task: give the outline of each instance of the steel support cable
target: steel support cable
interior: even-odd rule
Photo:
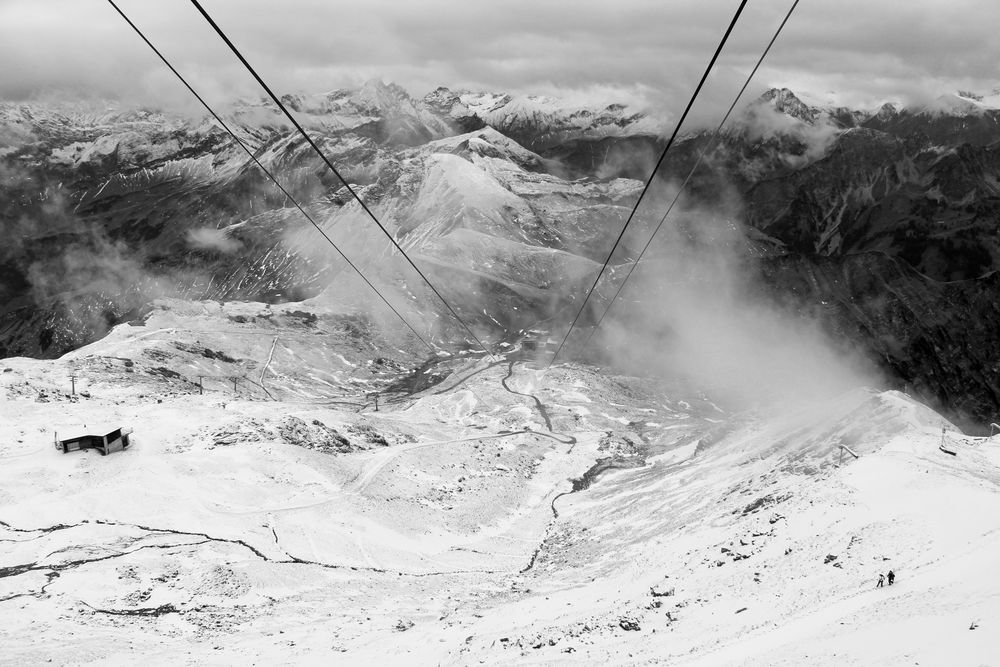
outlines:
[[[677,202],[681,194],[707,155],[711,153],[718,146],[722,129],[750,84],[753,78],[800,1],[795,0],[743,84],[723,118],[714,131],[707,147],[701,152],[651,235],[615,292],[583,345],[587,345],[594,336],[640,262]]]
[[[546,368],[550,368],[554,363],[586,308],[589,301],[622,240],[642,201],[650,188],[658,170],[675,140],[679,131],[698,96],[723,48],[726,43],[746,5],[749,0],[742,0],[704,72],[695,90],[687,104],[650,175],[633,208],[605,261],[592,286],[588,291],[580,308]]]
[[[211,16],[207,12],[197,0],[191,0],[192,3],[277,106],[331,171],[360,205],[367,214],[443,304],[455,319],[487,354],[493,359],[492,353],[458,314],[428,278],[406,253],[393,236],[385,227],[333,164],[246,59]]]
[[[253,152],[201,96],[113,0],[107,1],[192,94],[247,154],[253,162],[275,185],[288,200],[292,203],[344,260],[352,268],[414,335],[419,340],[432,352],[436,351],[386,298],[381,292],[345,254],[298,202],[280,183],[276,178],[259,160]]]

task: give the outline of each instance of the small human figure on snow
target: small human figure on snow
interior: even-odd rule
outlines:
[[[888,583],[891,586],[894,582],[895,578],[895,574],[891,569],[888,573],[887,577]]]
[[[885,575],[879,572],[878,581],[876,585],[876,588],[881,587],[883,587],[884,583]]]

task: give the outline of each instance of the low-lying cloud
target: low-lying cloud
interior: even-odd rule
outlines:
[[[803,153],[796,155],[785,155],[785,159],[793,166],[801,166],[801,163],[810,162],[823,157],[843,130],[825,117],[818,118],[813,122],[806,122],[782,112],[767,104],[754,104],[748,108],[742,120],[742,128],[752,140],[795,139],[804,146]]]
[[[613,362],[628,369],[683,380],[735,408],[769,407],[807,400],[821,399],[858,386],[879,384],[875,374],[862,359],[833,341],[817,323],[785,309],[760,295],[746,251],[746,239],[738,212],[689,210],[679,213],[664,229],[596,337]]]
[[[293,0],[277,5],[259,0],[205,0],[206,7],[278,92],[321,92],[384,76],[419,95],[440,85],[525,93],[582,94],[627,99],[635,93],[675,118],[695,85],[735,8],[736,2],[667,3],[630,0],[614,3],[585,0],[572,4],[515,0],[504,3],[466,3],[444,0],[411,3],[383,0],[351,5]],[[848,0],[836,3],[801,3],[757,76],[762,86],[782,84],[821,93],[837,91],[849,102],[873,105],[883,99],[906,99],[923,91],[949,92],[957,88],[986,92],[995,87],[1000,45],[992,28],[1000,22],[1000,5],[969,0],[914,0],[904,5]],[[189,95],[106,2],[2,0],[0,4],[0,61],[15,64],[0,83],[0,98],[24,98],[43,90],[71,88],[96,94],[187,106]],[[261,92],[190,4],[119,0],[122,7],[211,101]],[[791,3],[775,1],[749,4],[702,95],[702,114],[716,118],[755,61]]]
[[[225,229],[207,227],[188,229],[186,241],[193,248],[201,250],[209,250],[227,254],[235,253],[243,247],[240,241],[230,236]]]

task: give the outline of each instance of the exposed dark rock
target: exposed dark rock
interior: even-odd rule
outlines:
[[[641,630],[641,628],[638,621],[632,618],[628,617],[623,617],[619,620],[618,624],[623,630],[630,631],[637,631]]]

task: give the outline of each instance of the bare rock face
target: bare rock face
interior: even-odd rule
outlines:
[[[213,446],[228,446],[252,443],[278,442],[328,454],[340,454],[388,446],[392,443],[371,424],[361,423],[349,426],[346,430],[352,435],[350,439],[334,428],[317,419],[306,420],[295,416],[287,416],[276,422],[271,420],[248,418],[219,427],[209,435]]]
[[[350,433],[362,439],[368,446],[383,447],[390,445],[389,441],[379,432],[372,426],[368,424],[358,424],[349,428]]]
[[[344,453],[365,447],[353,447],[351,442],[336,430],[315,419],[309,423],[292,415],[283,419],[277,427],[278,436],[286,443],[325,453]]]
[[[228,446],[246,443],[273,441],[274,437],[273,430],[264,421],[250,418],[220,427],[211,434],[211,441],[213,446]]]

